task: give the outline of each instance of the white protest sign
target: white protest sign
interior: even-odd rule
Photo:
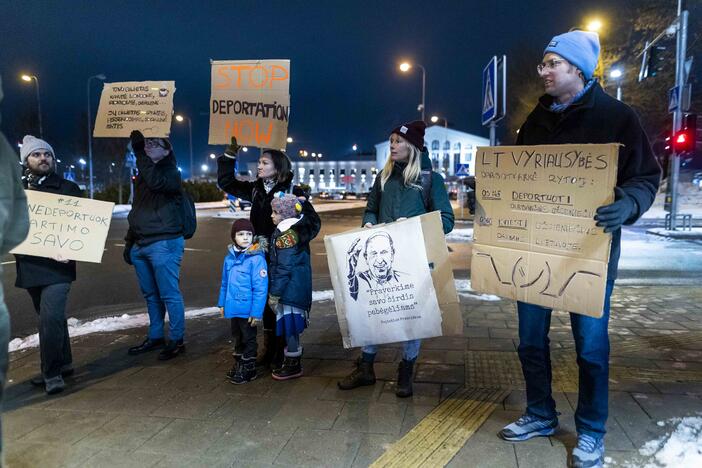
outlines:
[[[93,137],[129,137],[132,130],[138,130],[146,137],[169,137],[173,111],[173,97],[175,90],[175,81],[146,81],[137,82],[105,83],[103,89],[100,100],[93,133]]]
[[[494,294],[520,301],[596,317],[601,317],[604,300],[611,236],[595,225],[594,217],[596,209],[613,201],[616,182],[619,144],[580,144],[569,145],[480,147],[476,163],[476,209],[471,267],[471,285],[477,291]]]
[[[325,237],[325,246],[330,259],[330,271],[335,292],[335,303],[342,331],[344,346],[348,348],[373,344],[391,343],[438,336],[442,336],[442,318],[425,248],[420,217],[415,217],[400,222],[383,225],[369,229],[357,230]]]
[[[24,242],[17,246],[10,253],[52,258],[60,255],[65,259],[88,262],[100,263],[103,255],[105,243],[110,225],[114,203],[42,192],[34,190],[26,190],[30,222],[30,227],[28,235]]]
[[[240,145],[263,148],[286,149],[290,101],[289,87],[290,79],[290,60],[243,60],[239,61],[211,61],[211,85],[209,145],[229,144],[234,135]]]

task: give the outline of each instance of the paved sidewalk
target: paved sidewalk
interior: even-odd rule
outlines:
[[[303,334],[305,377],[291,382],[275,382],[266,374],[249,384],[234,387],[223,378],[231,365],[228,323],[218,318],[198,318],[187,322],[187,354],[167,363],[159,362],[155,353],[130,358],[125,349],[141,340],[145,330],[137,329],[83,336],[73,340],[76,375],[68,379],[69,391],[51,398],[28,382],[38,371],[38,349],[13,353],[4,416],[8,467],[99,466],[120,467],[331,466],[386,466],[401,456],[413,458],[400,466],[448,466],[564,467],[575,440],[573,413],[577,399],[577,370],[567,314],[555,313],[551,331],[555,397],[560,411],[561,428],[555,436],[516,444],[502,442],[494,435],[504,425],[519,416],[524,404],[523,382],[516,353],[517,337],[515,306],[511,301],[484,302],[467,296],[461,298],[465,321],[465,337],[426,339],[421,352],[415,380],[415,396],[407,400],[396,399],[394,392],[399,347],[382,347],[376,368],[380,380],[375,386],[344,392],[337,390],[336,380],[350,371],[357,351],[342,348],[332,301],[314,304],[311,327]],[[702,290],[688,287],[615,287],[610,326],[612,344],[610,410],[606,443],[610,466],[643,466],[648,459],[637,451],[647,442],[671,432],[670,419],[702,413]]]

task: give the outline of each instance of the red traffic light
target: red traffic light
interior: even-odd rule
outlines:
[[[673,147],[674,151],[678,154],[692,151],[694,148],[694,139],[693,135],[691,135],[689,130],[685,129],[680,131],[675,134],[673,141]]]

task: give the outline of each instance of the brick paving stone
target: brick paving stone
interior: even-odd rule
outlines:
[[[125,452],[135,450],[145,442],[159,432],[167,425],[171,422],[171,419],[148,416],[120,415],[89,434],[78,442],[76,446],[82,446],[116,450]]]
[[[390,434],[399,434],[404,416],[407,406],[398,404],[385,404],[369,402],[355,401],[345,402],[341,413],[332,428],[336,431],[345,431]]]
[[[361,444],[361,434],[344,431],[319,431],[298,429],[293,435],[275,460],[274,465],[305,467],[333,467],[351,466]]]

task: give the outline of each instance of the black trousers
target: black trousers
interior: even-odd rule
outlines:
[[[247,318],[231,318],[231,328],[234,345],[235,353],[241,354],[244,359],[256,358],[257,354],[257,342],[256,338],[257,332],[257,327],[250,326]]]
[[[71,283],[60,283],[39,287],[32,287],[27,289],[33,302],[35,310],[39,316],[39,333],[42,376],[46,379],[59,376],[63,367],[67,367],[72,364],[72,356],[65,312],[68,294],[71,288]]]

